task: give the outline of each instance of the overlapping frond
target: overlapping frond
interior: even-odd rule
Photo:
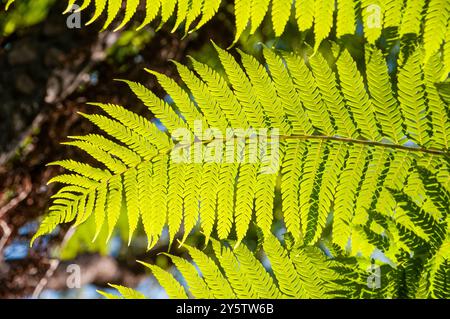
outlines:
[[[184,66],[176,64],[187,89],[161,74],[151,72],[174,101],[172,106],[138,83],[126,82],[132,90],[164,125],[163,131],[152,122],[117,105],[97,104],[108,116],[97,114],[82,114],[110,136],[93,135],[75,137],[67,144],[80,148],[105,166],[98,168],[68,160],[55,163],[72,171],[51,180],[66,185],[56,195],[49,213],[35,237],[48,233],[60,223],[75,221],[77,225],[92,217],[95,221],[97,234],[106,228],[107,238],[112,234],[118,219],[123,215],[128,219],[130,241],[141,220],[151,248],[157,242],[166,224],[171,241],[180,230],[184,231],[184,240],[195,227],[199,226],[208,239],[214,231],[221,240],[236,234],[237,244],[243,240],[253,219],[264,233],[269,233],[273,224],[276,193],[280,188],[283,218],[288,231],[306,243],[316,243],[331,219],[332,241],[353,254],[362,253],[368,257],[376,249],[396,252],[398,247],[411,251],[432,238],[438,229],[445,230],[447,211],[430,199],[432,195],[424,176],[449,191],[448,139],[450,132],[447,103],[440,96],[434,83],[436,78],[419,76],[442,66],[438,59],[432,58],[426,65],[419,57],[421,48],[401,65],[397,83],[391,84],[384,59],[376,49],[368,48],[366,72],[360,72],[347,51],[339,52],[336,71],[317,53],[309,59],[264,48],[264,55],[268,68],[249,55],[241,53],[242,65],[228,52],[217,48],[227,79],[208,66],[193,60],[193,71]]]
[[[221,243],[212,239],[213,252],[217,261],[213,261],[207,254],[192,247],[186,246],[192,261],[168,254],[174,265],[184,278],[185,286],[175,279],[172,271],[165,270],[155,265],[143,264],[148,267],[170,298],[181,298],[192,297],[197,299],[208,298],[233,298],[256,299],[283,298],[333,298],[335,292],[347,289],[339,283],[340,273],[334,269],[336,261],[330,259],[318,248],[298,245],[290,249],[283,247],[281,242],[271,234],[266,234],[264,242],[264,251],[270,265],[258,259],[253,252],[243,244],[233,250],[228,242]],[[269,273],[266,266],[273,270],[273,275]],[[128,298],[129,292],[125,295],[119,290],[124,298]]]
[[[418,299],[448,299],[450,290],[448,282],[450,277],[448,237],[436,252],[430,255],[422,250],[417,250],[415,255],[411,255],[403,252],[399,256],[399,263],[396,268],[389,272],[386,277],[386,284],[384,290],[384,296],[391,298],[399,298],[403,299],[407,298]]]
[[[358,22],[362,19],[364,36],[370,44],[374,44],[387,29],[394,29],[399,38],[413,36],[424,41],[425,54],[424,59],[428,59],[440,50],[442,45],[448,43],[450,11],[450,0],[394,0],[388,1],[380,0],[250,0],[234,0],[234,7],[236,31],[235,43],[248,28],[253,35],[266,17],[272,22],[273,31],[276,36],[281,36],[284,32],[291,16],[295,17],[299,31],[314,30],[316,49],[334,28],[338,37],[356,34]],[[93,15],[87,24],[97,21],[100,17],[105,16],[104,28],[108,27],[116,20],[121,19],[116,27],[116,31],[122,28],[133,19],[140,5],[143,9],[145,15],[138,28],[142,28],[158,19],[160,25],[172,21],[174,31],[183,26],[185,32],[200,28],[217,14],[223,1],[218,0],[84,0],[68,0],[68,6],[66,12],[70,11],[74,5],[78,5],[77,10],[83,10],[91,5],[95,7]],[[8,6],[15,0],[8,0]]]
[[[226,298],[263,299],[296,298],[304,299],[317,298],[375,299],[386,298],[390,299],[399,298],[447,298],[450,290],[448,285],[449,275],[449,255],[448,240],[444,242],[436,254],[428,257],[418,250],[414,255],[399,250],[397,263],[393,264],[371,258],[349,257],[336,245],[327,246],[327,255],[320,247],[305,245],[299,242],[288,242],[285,235],[284,244],[271,234],[265,234],[263,241],[263,254],[259,254],[259,250],[252,251],[244,244],[232,250],[233,242],[220,242],[212,240],[212,250],[201,251],[189,246],[185,246],[191,258],[184,258],[167,254],[174,266],[166,270],[154,265],[141,263],[151,270],[155,278],[166,292],[169,298],[193,298],[197,299]],[[139,292],[118,286],[117,289],[122,298],[130,299],[143,298]],[[107,299],[119,297],[101,292]]]

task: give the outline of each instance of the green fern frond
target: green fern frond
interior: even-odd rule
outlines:
[[[321,0],[234,0],[234,12],[236,29],[234,43],[236,43],[248,27],[253,35],[261,25],[266,15],[270,16],[275,36],[282,36],[292,14],[294,16],[300,31],[314,29],[316,50],[322,42],[334,29],[338,38],[347,35],[355,35],[359,17],[362,17],[364,35],[368,43],[375,44],[385,31],[393,28],[400,38],[406,38],[413,36],[417,39],[424,39],[425,61],[441,50],[442,45],[448,43],[450,7],[449,0],[393,0],[389,1],[379,0]],[[68,0],[67,13],[76,4],[80,5],[79,10],[82,11],[91,5],[95,7],[94,14],[86,24],[90,24],[104,16],[103,30],[108,28],[119,16],[123,17],[114,30],[119,30],[133,20],[139,7],[144,7],[144,19],[140,23],[138,30],[159,19],[160,26],[173,21],[172,32],[178,29],[183,25],[186,33],[200,28],[213,18],[218,12],[224,1],[220,0],[158,0],[154,1],[132,0],[99,0]],[[7,9],[14,0],[9,0],[6,5]]]
[[[444,71],[441,79],[439,80],[445,80],[450,72],[450,28],[448,28],[446,32],[445,39],[443,54],[444,56]]]
[[[353,60],[348,51],[344,51],[340,56],[336,63],[338,70],[339,78],[344,98],[347,102],[350,111],[353,115],[354,121],[360,130],[360,134],[366,138],[372,140],[379,140],[379,134],[375,117],[375,110],[371,100],[369,98],[364,86],[363,79],[357,69],[356,64]]]
[[[264,233],[270,233],[273,222],[276,193],[281,192],[281,208],[286,227],[295,239],[314,244],[320,239],[329,219],[333,242],[350,253],[368,256],[377,248],[387,252],[396,245],[410,251],[431,237],[443,215],[442,205],[436,206],[423,175],[429,176],[448,189],[448,137],[450,133],[447,102],[441,98],[434,83],[440,75],[431,78],[432,71],[443,66],[438,60],[432,57],[426,65],[420,58],[420,48],[401,65],[397,82],[390,82],[386,64],[380,52],[373,48],[367,48],[368,59],[365,72],[360,71],[347,51],[339,53],[336,69],[328,65],[320,53],[306,58],[263,48],[267,68],[253,57],[241,52],[242,65],[227,52],[217,48],[227,79],[208,66],[193,60],[193,71],[177,63],[177,68],[189,91],[163,75],[151,71],[175,103],[170,105],[139,84],[126,82],[133,91],[162,123],[168,131],[161,131],[155,124],[116,105],[95,104],[109,115],[83,115],[107,133],[111,139],[95,135],[74,138],[69,144],[84,150],[105,167],[97,168],[73,161],[64,161],[56,163],[72,171],[51,180],[67,185],[55,196],[50,212],[35,237],[48,233],[61,222],[82,222],[94,217],[97,235],[105,223],[110,237],[118,220],[123,215],[128,221],[130,240],[140,220],[148,238],[149,250],[158,240],[166,224],[171,242],[180,230],[184,231],[183,242],[198,223],[208,240],[215,230],[219,239],[228,239],[235,232],[238,244],[244,239],[253,219]],[[303,295],[302,291],[295,290],[291,295]],[[405,193],[407,197],[400,197],[397,192]],[[257,153],[250,151],[256,146]]]
[[[175,279],[172,275],[173,269],[165,270],[153,265],[142,263],[151,270],[153,274],[170,298],[183,298],[192,297],[197,299],[214,298],[272,299],[285,298],[376,298],[448,298],[449,262],[449,237],[441,243],[434,254],[419,246],[412,255],[402,250],[397,250],[396,262],[387,264],[373,258],[349,257],[339,246],[323,241],[321,247],[305,245],[300,241],[291,241],[288,232],[284,236],[284,244],[268,232],[263,239],[263,254],[259,254],[259,248],[252,251],[243,244],[234,249],[230,248],[235,242],[220,242],[212,240],[212,253],[208,251],[202,252],[190,246],[185,246],[193,260],[166,254],[183,277]],[[124,290],[119,285],[118,290],[124,298],[134,299],[133,293],[140,299],[140,294],[130,289]],[[108,298],[117,298],[117,296],[99,292]],[[327,254],[322,250],[326,247]],[[214,255],[214,262],[210,256]]]
[[[260,260],[244,245],[240,245],[236,250],[232,250],[228,244],[213,240],[213,250],[217,261],[215,262],[204,253],[190,246],[185,246],[193,259],[192,263],[179,257],[168,255],[183,276],[186,284],[185,288],[169,273],[156,266],[142,263],[150,269],[157,280],[171,298],[186,296],[184,288],[188,291],[190,295],[196,298],[243,298],[247,299],[274,298],[332,298],[340,285],[337,283],[340,276],[339,272],[333,270],[333,263],[318,247],[297,246],[288,251],[281,244],[272,234],[265,234],[264,251],[274,272],[273,276],[267,271]]]

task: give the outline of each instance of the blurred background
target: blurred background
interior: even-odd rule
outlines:
[[[50,197],[56,190],[53,185],[47,185],[47,181],[60,172],[59,168],[45,166],[50,162],[70,158],[88,163],[90,159],[74,149],[60,144],[70,136],[96,132],[95,128],[76,112],[93,112],[85,102],[104,102],[119,104],[150,119],[153,117],[138,99],[123,85],[113,80],[119,78],[140,82],[164,98],[163,91],[143,69],[148,67],[179,80],[171,59],[187,64],[188,55],[213,66],[219,64],[211,40],[226,49],[233,41],[235,32],[232,1],[224,1],[218,15],[204,27],[184,38],[181,30],[171,34],[172,21],[155,33],[158,21],[138,32],[134,31],[142,20],[142,7],[134,23],[121,32],[101,31],[102,19],[88,27],[69,29],[66,25],[67,15],[62,15],[67,1],[47,0],[17,0],[7,12],[3,11],[6,0],[0,1],[0,298],[101,298],[96,289],[112,292],[106,284],[110,283],[134,287],[150,298],[166,298],[165,294],[156,282],[136,260],[141,260],[171,269],[170,260],[159,252],[169,252],[182,256],[185,252],[174,245],[170,248],[164,235],[153,251],[146,252],[146,239],[141,230],[129,246],[120,229],[107,246],[101,238],[92,244],[92,225],[84,224],[75,231],[69,225],[57,229],[52,235],[40,238],[31,249],[29,242],[48,206]],[[270,19],[267,15],[262,27],[252,38],[244,35],[236,46],[256,56],[260,55],[260,43],[283,49],[302,51],[304,42],[312,42],[312,32],[300,33],[293,24],[288,26],[282,40],[273,37]],[[66,282],[70,274],[68,266],[74,264],[81,267],[81,289],[69,289]],[[363,58],[362,34],[356,34],[351,42],[355,47],[349,48],[354,56]],[[82,23],[87,22],[94,11],[92,7],[80,14]],[[258,245],[256,232],[253,228],[247,242],[249,246]],[[202,236],[191,236],[189,243],[202,248]],[[277,211],[278,222],[273,226],[276,233],[284,230]]]

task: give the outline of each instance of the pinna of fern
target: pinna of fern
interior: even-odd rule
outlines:
[[[141,220],[151,248],[157,241],[167,224],[171,241],[180,229],[184,230],[183,242],[198,223],[207,239],[214,233],[220,239],[228,239],[234,232],[238,243],[243,240],[254,217],[258,226],[266,233],[270,232],[274,217],[274,202],[277,191],[281,193],[283,219],[288,231],[298,240],[302,239],[306,244],[318,242],[331,216],[333,242],[354,254],[370,255],[375,248],[384,249],[393,259],[398,245],[410,251],[422,242],[408,243],[410,233],[424,241],[429,241],[436,230],[431,225],[445,223],[447,212],[433,202],[423,180],[424,168],[447,192],[450,186],[448,141],[450,136],[449,107],[440,97],[434,82],[442,68],[440,58],[432,58],[424,66],[420,47],[400,66],[396,84],[392,84],[384,58],[378,50],[367,46],[366,73],[360,72],[350,54],[345,49],[337,53],[334,71],[320,53],[304,58],[297,55],[263,48],[267,68],[250,55],[240,52],[242,67],[230,53],[216,47],[227,78],[205,64],[192,60],[193,70],[177,63],[178,70],[187,90],[165,75],[150,71],[173,100],[174,106],[169,104],[138,83],[124,81],[166,128],[161,130],[152,122],[117,105],[95,104],[109,115],[81,114],[107,133],[108,137],[96,134],[72,138],[67,144],[85,151],[105,167],[99,168],[71,160],[55,162],[73,173],[58,176],[50,181],[65,185],[55,196],[50,211],[33,239],[52,231],[58,224],[72,222],[78,225],[93,217],[97,235],[106,227],[109,239],[120,216],[125,214],[129,225],[129,241]],[[271,161],[271,146],[255,162],[193,161],[193,152],[200,147],[203,151],[238,143],[241,137],[233,136],[227,140],[202,140],[195,123],[201,123],[203,128],[232,129],[278,129],[278,135],[263,137],[268,141],[277,143],[278,162]],[[392,190],[397,190],[410,196],[417,207],[423,208],[419,217],[409,214]],[[197,138],[190,147],[172,137],[181,127]],[[173,150],[181,147],[188,160],[180,163],[173,160]],[[243,146],[249,146],[251,139],[246,138]]]

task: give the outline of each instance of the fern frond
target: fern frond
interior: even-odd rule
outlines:
[[[305,298],[306,296],[305,288],[301,285],[301,278],[287,252],[278,240],[273,236],[266,236],[263,244],[264,250],[268,256],[274,274],[277,279],[279,288],[282,293],[292,298]]]
[[[316,85],[325,106],[329,111],[334,120],[336,133],[341,136],[356,137],[357,133],[357,130],[346,105],[345,104],[342,96],[342,92],[338,89],[338,85],[335,73],[332,71],[327,62],[323,57],[320,52],[319,52],[309,59],[315,81],[312,85]]]
[[[304,31],[313,28],[315,36],[315,49],[319,48],[322,41],[335,29],[338,38],[348,35],[354,35],[357,29],[358,17],[362,17],[364,35],[369,43],[374,44],[381,36],[384,30],[392,29],[402,38],[413,36],[418,39],[423,39],[425,44],[425,59],[429,58],[439,51],[448,33],[448,18],[450,13],[448,0],[393,0],[389,1],[379,0],[327,0],[321,1],[313,0],[240,0],[234,0],[234,11],[236,31],[233,43],[237,42],[250,24],[250,34],[255,34],[262,23],[265,16],[270,14],[274,36],[281,36],[284,32],[289,21],[291,14],[295,15],[299,31]],[[135,0],[127,0],[122,4],[122,0],[68,0],[68,5],[65,13],[69,12],[75,4],[80,5],[79,10],[83,11],[93,4],[95,8],[93,15],[86,24],[90,24],[105,16],[104,29],[110,27],[119,15],[123,17],[113,30],[118,31],[134,20],[139,7],[145,4],[144,17],[137,28],[138,30],[152,23],[156,20],[160,21],[159,27],[173,21],[172,31],[177,31],[184,23],[184,32],[188,33],[199,29],[216,16],[225,0],[155,0],[151,1]],[[15,1],[7,0],[6,9]],[[336,27],[333,23],[336,14]]]
[[[246,298],[248,297],[253,298],[257,298],[257,293],[253,288],[250,281],[242,270],[238,261],[233,252],[229,247],[221,245],[218,241],[213,240],[212,244],[214,252],[225,274],[228,281],[232,287],[238,299]]]
[[[431,146],[446,149],[450,149],[450,120],[445,104],[441,99],[435,84],[439,82],[442,76],[443,70],[443,66],[436,55],[435,57],[430,58],[424,69],[424,73],[425,91],[431,115],[431,125],[433,128]]]
[[[366,0],[362,0],[361,5],[363,24],[365,36],[369,43],[374,44],[377,39],[381,36],[382,30],[382,26],[384,10],[384,5],[385,1],[380,1],[378,0],[374,1]]]
[[[198,298],[212,297],[217,298],[232,298],[236,297],[248,299],[271,298],[329,298],[334,296],[334,292],[338,287],[345,288],[337,283],[341,275],[334,270],[332,260],[328,259],[319,248],[299,245],[288,251],[281,244],[272,234],[266,234],[264,240],[264,251],[270,261],[270,266],[274,273],[275,279],[265,268],[262,263],[245,245],[241,245],[235,250],[231,250],[228,243],[223,243],[213,240],[213,250],[216,258],[215,262],[204,253],[190,246],[185,246],[191,256],[197,268],[190,262],[179,257],[169,255],[177,268],[183,276],[190,293],[193,297]],[[179,297],[184,296],[184,290],[180,283],[168,272],[156,266],[142,263],[149,268],[170,297]]]
[[[227,164],[220,165],[219,172],[219,186],[217,192],[217,229],[218,235],[220,239],[227,239],[230,233],[233,223],[234,202],[235,190],[235,178],[238,172],[238,165],[235,163],[229,163]]]
[[[234,250],[234,254],[239,262],[241,271],[245,274],[249,281],[256,297],[257,298],[267,299],[274,298],[280,298],[282,295],[278,289],[271,275],[266,271],[264,267],[261,263],[245,245],[241,245]]]
[[[428,241],[443,225],[437,221],[445,214],[442,203],[436,206],[422,167],[445,189],[450,189],[447,144],[449,133],[447,102],[442,99],[434,83],[440,76],[441,65],[438,58],[430,58],[426,64],[420,57],[420,48],[401,64],[397,83],[388,79],[387,64],[380,52],[368,46],[366,72],[359,71],[349,52],[343,50],[334,66],[330,66],[320,52],[306,58],[263,48],[267,67],[251,56],[241,52],[242,65],[229,52],[216,48],[227,78],[208,66],[193,60],[194,71],[177,63],[177,67],[186,88],[163,75],[153,72],[164,89],[171,95],[174,105],[170,105],[139,84],[126,82],[135,93],[168,130],[160,130],[151,122],[117,105],[95,104],[108,115],[83,115],[108,134],[112,139],[95,135],[74,138],[68,144],[84,150],[106,167],[95,167],[72,161],[62,161],[57,163],[73,172],[56,177],[52,181],[66,185],[56,195],[48,216],[37,235],[48,233],[61,222],[82,222],[94,217],[97,236],[105,226],[110,237],[120,216],[126,216],[130,239],[141,219],[150,249],[158,240],[166,224],[171,242],[180,230],[184,231],[182,243],[197,225],[203,230],[207,242],[215,230],[219,239],[237,238],[236,246],[243,241],[254,217],[263,234],[271,233],[277,192],[281,193],[281,209],[286,227],[296,240],[309,244],[317,243],[329,220],[333,243],[351,254],[370,255],[375,248],[395,254],[395,244],[410,252],[424,241]],[[303,295],[302,291],[294,289],[290,295]]]
[[[199,299],[206,299],[213,298],[213,295],[210,289],[207,285],[204,280],[199,274],[196,267],[188,261],[178,256],[168,255],[171,259],[174,264],[179,271],[186,280],[188,284],[189,292],[194,298]]]
[[[127,171],[124,175],[124,188],[129,226],[129,237],[128,242],[130,243],[133,236],[134,231],[136,230],[139,219],[139,185],[137,179],[137,174],[136,169]]]
[[[300,205],[299,198],[299,182],[302,171],[302,161],[305,150],[305,145],[299,141],[294,143],[289,143],[286,147],[286,152],[282,169],[282,182],[281,186],[283,191],[282,194],[284,218],[287,230],[292,233],[295,239],[299,239],[301,236],[301,228],[299,209]]]
[[[254,165],[244,164],[239,166],[238,171],[238,179],[236,185],[236,202],[235,215],[236,231],[238,240],[241,241],[245,236],[252,219],[253,210],[255,209],[257,220],[267,222],[262,217],[264,213],[267,213],[267,205],[264,207],[260,207],[265,203],[258,199],[258,196],[265,196],[263,200],[268,201],[273,200],[273,196],[270,196],[270,188],[274,188],[274,184],[270,183],[264,184],[258,172],[259,165],[255,164]],[[246,151],[243,156],[249,157],[249,144],[245,143]],[[272,217],[272,203],[268,204],[269,212],[269,216]],[[264,229],[270,229],[271,225],[271,218]],[[268,188],[269,194],[264,193]]]
[[[442,78],[439,80],[443,80],[447,79],[448,75],[450,72],[450,27],[449,28],[448,26],[445,37],[445,41],[443,51],[444,59],[443,57],[444,65],[444,70]],[[448,25],[450,26],[450,18],[449,19]]]
[[[290,75],[293,79],[299,100],[300,100],[306,110],[306,117],[309,118],[314,128],[326,135],[332,136],[335,132],[333,123],[334,121],[321,98],[319,89],[315,84],[312,72],[307,66],[304,60],[293,54],[284,55],[288,69],[291,70]]]
[[[270,71],[271,76],[273,80],[273,86],[276,92],[272,93],[275,98],[274,100],[278,102],[276,106],[282,105],[281,106],[292,128],[292,134],[307,134],[313,132],[312,124],[302,106],[300,98],[296,91],[294,84],[282,59],[272,51],[264,47],[263,51],[265,59]],[[303,128],[300,130],[297,128]]]
[[[286,117],[281,102],[276,93],[276,90],[272,81],[265,68],[254,58],[242,52],[241,52],[242,63],[248,76],[253,86],[254,93],[263,109],[265,116],[269,118],[271,128],[278,128],[282,134],[289,132],[289,124],[285,119]]]
[[[450,288],[449,284],[450,274],[450,243],[447,237],[447,242],[444,242],[433,258],[432,258],[426,268],[429,269],[429,276],[430,284],[429,291],[430,293],[429,297],[440,299],[448,299],[450,295]]]
[[[250,33],[253,34],[255,33],[257,29],[261,24],[269,9],[270,1],[271,0],[251,0],[251,15],[250,17],[251,29]]]
[[[397,27],[401,24],[403,11],[405,2],[402,0],[394,0],[392,1],[385,1],[384,3],[385,7],[384,20],[384,27],[386,28],[393,27]]]
[[[186,246],[187,249],[194,262],[200,270],[203,277],[204,277],[205,281],[212,292],[215,298],[230,299],[234,299],[236,296],[231,286],[231,284],[226,278],[216,263],[209,257],[204,253],[194,247]]]

